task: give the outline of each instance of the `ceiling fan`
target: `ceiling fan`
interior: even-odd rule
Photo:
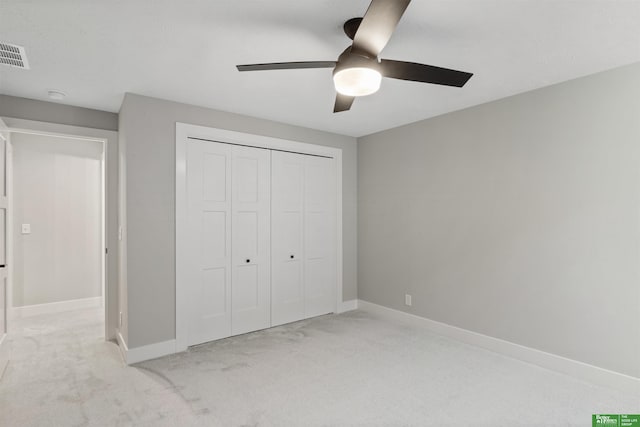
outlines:
[[[473,74],[465,72],[417,63],[382,59],[377,58],[386,45],[411,0],[373,0],[363,18],[352,18],[345,22],[343,29],[353,43],[342,52],[336,61],[311,61],[237,65],[238,71],[250,71],[319,68],[333,68],[333,79],[337,94],[333,113],[350,110],[355,97],[370,95],[379,89],[382,77],[459,87],[463,87]]]

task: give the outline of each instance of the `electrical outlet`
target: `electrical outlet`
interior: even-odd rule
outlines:
[[[30,224],[22,224],[21,227],[21,234],[29,234],[31,233],[31,229]]]
[[[408,294],[405,294],[405,305],[410,306],[412,305],[412,296]]]

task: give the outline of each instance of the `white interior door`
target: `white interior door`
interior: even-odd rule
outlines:
[[[305,318],[313,317],[333,312],[335,308],[336,264],[336,194],[335,163],[334,159],[312,156],[303,156],[305,164],[304,199],[304,270],[305,302]]]
[[[8,229],[8,206],[9,178],[8,174],[11,157],[11,152],[10,135],[5,124],[0,119],[0,378],[1,378],[9,358],[9,350],[5,339],[7,331],[7,318],[9,302],[8,299],[8,263],[7,258],[9,246],[7,245]]]
[[[270,327],[270,193],[271,189],[270,150],[249,147],[233,146],[232,151],[232,282],[232,336]]]
[[[189,316],[187,345],[193,345],[229,336],[231,332],[231,279],[232,275],[231,260],[231,226],[232,222],[231,207],[232,192],[231,181],[232,151],[230,145],[191,141],[187,145],[187,169],[188,241],[189,276],[187,282],[191,311]]]
[[[271,155],[272,161],[272,199],[271,203],[272,215],[272,230],[271,239],[272,251],[271,308],[272,326],[293,322],[305,318],[304,271],[303,235],[304,225],[304,192],[305,156],[297,154],[273,151]]]

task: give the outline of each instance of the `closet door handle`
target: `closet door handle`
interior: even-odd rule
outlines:
[[[290,258],[293,259],[294,259],[294,255],[290,255]]]
[[[246,263],[250,263],[250,259],[246,259]]]

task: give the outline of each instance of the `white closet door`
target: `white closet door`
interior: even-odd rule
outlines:
[[[305,318],[305,311],[304,304],[305,300],[303,279],[304,275],[303,233],[304,221],[304,182],[305,156],[294,154],[274,151],[271,155],[272,161],[272,227],[271,240],[272,244],[271,308],[272,326],[293,322]]]
[[[231,178],[232,151],[230,145],[202,142],[189,142],[187,150],[187,186],[189,219],[188,232],[190,268],[188,284],[191,310],[188,331],[188,345],[193,345],[229,336],[231,332]]]
[[[270,150],[247,147],[233,146],[232,151],[232,252],[232,335],[240,334],[270,327],[270,198],[271,187]]]
[[[333,312],[335,308],[336,268],[336,196],[335,163],[334,159],[310,156],[304,156],[305,163],[304,218],[304,272],[305,294],[305,317],[313,317]]]

